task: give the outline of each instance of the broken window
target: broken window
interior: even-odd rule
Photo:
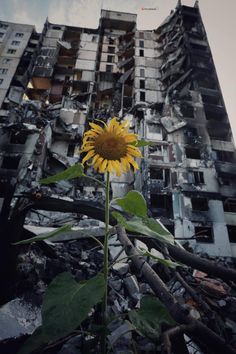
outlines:
[[[200,152],[200,150],[195,148],[185,148],[186,158],[197,159],[201,159]]]
[[[145,101],[146,97],[145,96],[145,92],[140,92],[140,101]]]
[[[225,212],[229,212],[236,213],[236,199],[232,198],[225,198],[225,200],[223,200],[223,207]]]
[[[214,242],[214,238],[213,231],[211,227],[203,226],[195,226],[195,233],[196,241],[202,243],[212,243]]]
[[[0,86],[2,84],[4,80],[1,78],[0,79]]]
[[[114,62],[114,56],[110,55],[108,55],[107,58],[107,62],[112,63]]]
[[[115,53],[115,47],[111,46],[108,46],[108,53]]]
[[[232,225],[227,225],[227,229],[229,238],[229,241],[232,243],[236,243],[236,226]]]
[[[70,157],[74,157],[75,147],[75,145],[73,144],[69,144],[68,147],[67,152],[67,156]]]
[[[109,73],[113,72],[113,65],[106,65],[106,72],[111,72]]]
[[[203,172],[198,171],[194,171],[192,172],[188,172],[188,182],[191,183],[196,184],[200,184],[204,183],[204,176]]]
[[[207,211],[209,209],[208,204],[208,199],[203,197],[193,197],[192,199],[191,197],[192,209],[192,210],[197,211]]]
[[[24,33],[20,33],[18,31],[15,35],[15,37],[22,38],[24,35]]]
[[[145,80],[140,80],[140,89],[145,89]]]
[[[226,114],[225,113],[223,110],[219,110],[215,109],[216,110],[211,109],[207,109],[206,106],[207,105],[204,105],[205,111],[205,116],[207,120],[219,120],[224,119]]]
[[[181,104],[181,111],[184,117],[187,118],[194,118],[194,107],[191,105],[187,104],[183,103],[185,104]]]
[[[170,218],[174,217],[173,216],[172,196],[171,195],[163,194],[151,194],[150,196],[151,208],[153,216],[162,216]]]
[[[4,33],[2,32],[0,32],[0,37],[1,39],[4,35]]]
[[[5,29],[9,28],[8,27],[8,25],[6,24],[0,23],[0,28]]]
[[[2,61],[3,64],[6,64],[12,61],[12,59],[8,58],[4,58]]]
[[[11,133],[10,142],[12,144],[25,144],[26,141],[28,136],[27,135],[24,131],[16,131],[18,132],[13,132]]]
[[[0,74],[7,74],[8,70],[9,69],[1,68],[0,69]]]
[[[4,169],[17,170],[21,157],[22,156],[4,156],[2,161],[2,165],[1,168]]]
[[[145,69],[141,68],[140,71],[140,75],[141,77],[145,77]]]
[[[15,54],[16,53],[16,49],[8,49],[7,53],[10,54]]]
[[[230,177],[227,173],[219,172],[218,175],[218,180],[220,185],[229,186],[230,186],[232,182]]]
[[[144,57],[144,50],[142,49],[139,50],[139,55],[140,57]]]
[[[226,151],[213,149],[212,152],[213,159],[216,161],[220,161],[231,162],[234,160],[234,153],[230,151]]]
[[[20,41],[13,41],[12,40],[11,45],[18,46],[20,43]]]
[[[152,179],[163,180],[164,178],[164,173],[163,175],[164,170],[159,168],[150,168],[150,179]]]
[[[142,40],[139,41],[139,46],[140,48],[144,48],[144,41]]]

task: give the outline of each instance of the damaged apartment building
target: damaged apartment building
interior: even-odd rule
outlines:
[[[159,27],[152,30],[138,30],[136,25],[137,15],[115,11],[102,10],[98,28],[94,29],[55,24],[46,20],[42,33],[37,33],[34,26],[0,21],[0,202],[1,262],[7,258],[10,243],[24,237],[26,232],[37,226],[57,227],[72,219],[79,221],[90,207],[98,210],[104,199],[103,189],[93,181],[81,178],[70,181],[63,181],[49,187],[40,185],[39,179],[55,174],[76,163],[81,161],[80,150],[83,134],[89,127],[88,123],[96,119],[106,121],[115,115],[121,119],[128,119],[132,130],[142,139],[149,140],[153,143],[142,148],[144,157],[140,162],[140,170],[136,173],[130,172],[119,177],[113,176],[111,181],[113,197],[124,196],[131,188],[141,191],[148,203],[150,215],[159,219],[178,239],[187,240],[196,252],[207,252],[213,255],[228,257],[236,256],[236,167],[235,152],[230,125],[197,1],[193,7],[185,6],[179,1],[176,7]],[[88,167],[85,173],[94,177],[93,171]],[[97,174],[96,178],[103,180],[103,175]]]

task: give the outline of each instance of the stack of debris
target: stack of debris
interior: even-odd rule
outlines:
[[[103,252],[94,240],[84,235],[88,225],[92,224],[89,220],[82,220],[84,233],[68,235],[59,234],[51,241],[42,241],[25,246],[20,246],[17,262],[17,281],[15,287],[15,292],[11,300],[0,309],[0,351],[5,354],[13,354],[17,352],[27,338],[41,323],[40,309],[43,296],[48,285],[57,274],[66,271],[71,272],[77,281],[88,279],[96,275],[102,269]],[[146,261],[165,283],[170,292],[193,318],[199,319],[233,346],[236,346],[236,288],[233,282],[225,282],[218,278],[213,278],[202,272],[182,266],[174,270],[165,266],[153,258],[145,257]],[[131,259],[125,253],[125,248],[118,239],[114,228],[113,234],[110,238],[110,258],[111,270],[109,278],[109,294],[108,303],[110,315],[114,318],[110,324],[108,337],[111,353],[163,353],[160,337],[155,339],[142,336],[131,323],[127,315],[128,311],[140,307],[140,301],[144,295],[154,295],[151,285],[144,279],[143,274],[133,267]],[[99,318],[99,307],[95,309],[96,316],[90,316],[83,322],[78,331],[62,341],[52,344],[40,352],[64,354],[93,353],[98,353],[96,335],[83,333],[91,332],[94,325],[94,319]],[[190,353],[203,353],[189,337],[185,336],[186,349]],[[92,233],[101,239],[104,231],[103,224],[97,222]],[[137,249],[148,249],[146,244],[139,240],[132,238]],[[157,249],[152,248],[150,252],[158,258],[162,255]],[[224,260],[224,267],[232,266],[231,260]],[[173,353],[180,353],[179,349],[173,348]],[[223,259],[214,259],[217,263],[222,263]]]

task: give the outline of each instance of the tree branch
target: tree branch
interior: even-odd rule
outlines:
[[[132,261],[137,270],[139,271],[148,283],[156,295],[169,311],[174,320],[182,325],[189,325],[194,326],[195,329],[191,335],[201,348],[205,343],[212,351],[212,353],[220,352],[230,354],[236,354],[236,350],[230,346],[226,344],[224,340],[198,320],[196,320],[185,311],[170,292],[166,286],[145,260],[138,252],[129,239],[126,234],[125,229],[118,226],[117,231],[118,237],[121,243],[121,244],[125,246],[125,250],[128,256],[132,256]]]

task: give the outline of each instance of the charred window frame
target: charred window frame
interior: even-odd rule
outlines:
[[[145,89],[145,80],[140,80],[140,89]]]
[[[145,101],[146,99],[146,97],[145,92],[140,91],[140,101]]]
[[[108,46],[108,53],[114,54],[115,52],[115,47],[111,46]]]
[[[110,55],[108,55],[107,58],[107,62],[112,63],[114,62],[114,56]]]
[[[186,103],[182,103],[180,108],[184,118],[190,118],[194,119],[195,118],[194,115],[194,107],[191,105]]]
[[[67,150],[67,156],[70,157],[74,157],[75,148],[75,144],[69,144]]]
[[[227,212],[236,213],[236,199],[232,198],[225,198],[223,201],[223,208],[225,212]]]
[[[229,238],[230,243],[236,243],[236,226],[234,225],[227,225],[228,236]]]
[[[191,171],[193,172],[188,172],[187,176],[188,180],[188,183],[197,184],[203,184],[205,183],[204,178],[204,173],[200,171]]]
[[[160,168],[151,167],[150,170],[150,179],[159,180],[164,180],[164,170]]]
[[[201,243],[214,243],[214,235],[212,227],[206,226],[195,226],[195,232],[196,242]]]
[[[11,156],[7,155],[9,156],[4,156],[3,158],[1,167],[2,169],[17,170],[18,168],[21,157],[22,156]]]
[[[198,159],[200,160],[201,158],[200,149],[188,147],[186,147],[185,150],[186,158],[194,159]]]
[[[112,73],[113,71],[113,65],[111,65],[107,64],[106,67],[106,72]]]
[[[139,40],[139,46],[140,48],[144,48],[144,40]]]
[[[144,57],[144,50],[142,49],[139,50],[139,55],[140,57]]]
[[[172,196],[167,194],[163,194],[151,193],[150,196],[151,209],[153,216],[162,216],[170,218],[174,217],[173,216],[173,207]]]
[[[140,70],[140,77],[145,77],[145,70],[146,69],[142,68]]]
[[[233,162],[234,158],[234,153],[232,151],[228,151],[220,150],[213,149],[212,151],[213,159],[216,161],[222,161],[229,162]]]
[[[195,211],[208,211],[209,209],[208,203],[208,199],[203,197],[193,197],[191,198],[192,210]]]
[[[10,138],[10,144],[18,144],[23,145],[25,144],[28,137],[29,136],[25,133],[27,132],[22,131],[18,131],[16,132],[12,132]]]

